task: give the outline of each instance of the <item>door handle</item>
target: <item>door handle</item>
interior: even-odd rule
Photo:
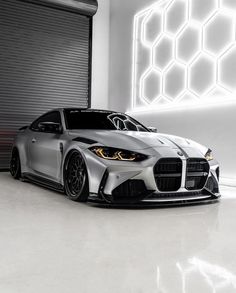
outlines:
[[[32,143],[35,143],[36,141],[36,139],[34,137],[32,140]]]

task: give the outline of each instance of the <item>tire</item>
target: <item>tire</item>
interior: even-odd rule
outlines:
[[[89,192],[88,175],[86,165],[81,153],[76,150],[70,153],[66,159],[64,167],[64,189],[66,194],[71,200],[81,202],[85,202],[88,200]]]
[[[14,150],[13,148],[12,155],[10,163],[10,172],[13,178],[16,179],[20,179],[21,177],[21,166],[19,154],[18,150],[15,148]]]

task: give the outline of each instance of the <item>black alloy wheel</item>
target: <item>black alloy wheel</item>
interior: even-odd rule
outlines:
[[[87,201],[89,194],[88,176],[85,162],[81,154],[77,151],[72,151],[72,152],[66,160],[64,172],[64,184],[65,192],[70,199],[74,201],[85,202]]]
[[[19,179],[21,176],[21,167],[19,154],[17,149],[13,149],[12,154],[11,160],[10,163],[10,172],[13,178],[15,179]]]

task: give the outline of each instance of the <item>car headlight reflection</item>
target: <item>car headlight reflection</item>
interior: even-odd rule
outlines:
[[[144,160],[148,158],[146,155],[131,151],[120,149],[110,147],[97,146],[90,148],[90,150],[99,157],[105,159],[109,160],[128,161],[139,162]]]
[[[214,159],[212,151],[209,149],[205,155],[206,160],[209,161],[210,161]]]

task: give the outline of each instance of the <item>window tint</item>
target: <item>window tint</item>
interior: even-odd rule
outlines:
[[[60,123],[61,125],[61,117],[59,112],[57,111],[53,112],[51,112],[42,116],[36,120],[31,124],[30,129],[34,131],[39,131],[39,124],[43,122],[49,122]]]
[[[69,109],[64,110],[65,116],[66,125],[67,129],[94,129],[109,130],[132,131],[149,131],[144,126],[132,118],[126,115],[121,113],[117,113],[101,111],[78,110],[76,109],[71,110]]]

